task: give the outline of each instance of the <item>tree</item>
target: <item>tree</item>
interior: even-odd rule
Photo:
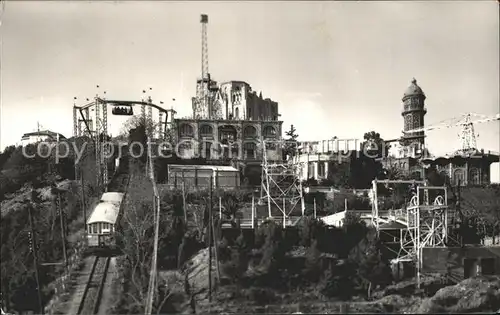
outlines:
[[[147,154],[147,141],[146,126],[144,123],[140,123],[137,127],[129,131],[129,145],[132,145],[134,143],[139,143],[142,147],[142,148],[135,145],[131,148],[130,147],[131,151],[135,157],[139,156],[139,160],[141,164],[145,164],[147,160],[148,155]]]
[[[384,139],[381,138],[380,134],[374,131],[371,131],[364,134],[364,141],[361,146],[363,152],[368,154],[372,157],[376,157],[378,158],[383,157],[387,157],[390,146],[388,143],[385,143]]]
[[[124,280],[123,290],[119,304],[120,309],[116,309],[117,313],[139,314],[144,311],[144,301],[146,301],[146,295],[149,279],[149,271],[151,267],[151,261],[153,249],[154,221],[154,214],[152,202],[152,196],[153,192],[151,183],[137,167],[133,167],[130,173],[135,173],[134,180],[129,187],[125,205],[126,209],[123,213],[117,229],[117,242],[121,250],[125,254],[124,258],[117,261],[120,272]]]
[[[158,130],[160,126],[159,122],[152,122],[145,121],[141,115],[136,115],[138,116],[133,116],[123,123],[123,125],[119,133],[118,137],[127,137],[130,131],[131,130],[135,129],[141,126],[145,126],[151,128],[151,130]],[[145,130],[147,129],[146,127]]]
[[[377,236],[375,229],[371,228],[367,231],[366,235],[356,247],[355,246],[349,255],[350,260],[357,265],[357,275],[361,281],[362,285],[367,289],[367,297],[371,298],[372,287],[379,285],[384,286],[391,283],[391,270],[389,266],[389,262],[386,256],[382,250],[382,246],[380,241]]]
[[[331,185],[335,187],[344,188],[349,188],[351,185],[351,180],[350,167],[349,163],[344,163],[342,162],[338,163],[334,161],[328,164],[328,172],[327,179],[321,182],[324,185]]]
[[[297,139],[299,135],[296,133],[296,129],[293,124],[291,125],[290,126],[290,130],[285,132],[285,134],[287,138],[285,138],[286,143],[283,152],[283,160],[288,160],[286,159],[295,156],[297,147]]]

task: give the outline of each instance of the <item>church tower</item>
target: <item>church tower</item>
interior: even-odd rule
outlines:
[[[411,130],[424,127],[424,117],[427,111],[425,107],[425,101],[426,97],[422,89],[418,86],[415,78],[413,78],[410,85],[406,90],[402,99],[404,108],[403,107],[402,115],[404,119],[404,132]],[[424,138],[425,136],[423,131],[406,134],[404,136],[404,144],[407,150],[410,155],[417,154],[423,154],[424,146]]]

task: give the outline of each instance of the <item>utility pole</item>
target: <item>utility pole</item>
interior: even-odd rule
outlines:
[[[208,224],[208,239],[209,245],[208,243],[209,262],[208,279],[209,291],[208,293],[210,303],[212,299],[211,293],[212,291],[212,251],[211,253],[212,243],[211,235],[212,221],[212,187],[213,177],[211,174],[210,178],[209,191],[209,202],[208,209],[209,213]]]
[[[465,228],[465,223],[464,216],[461,210],[461,182],[459,178],[457,188],[457,192],[456,211],[459,213],[461,225],[460,242],[460,246],[463,246],[463,232]]]
[[[60,220],[61,234],[62,239],[63,253],[65,268],[69,267],[68,266],[68,260],[66,248],[66,240],[65,233],[64,220],[63,216],[64,212],[62,208],[61,201],[61,193],[58,189],[57,192],[57,209],[59,213]]]
[[[35,270],[35,274],[37,286],[37,291],[39,307],[39,313],[43,315],[44,313],[42,301],[41,292],[39,273],[39,268],[37,250],[37,242],[35,233],[33,220],[32,213],[32,209],[33,205],[31,200],[29,203],[28,201],[28,207],[29,221],[32,239],[33,253],[34,264]],[[33,191],[32,189],[32,193],[33,195]]]
[[[84,177],[83,172],[81,169],[80,171],[82,195],[82,205],[84,218],[85,230],[85,235],[87,230],[86,227],[86,223],[87,219],[86,208],[85,194]]]
[[[184,221],[185,227],[187,230],[187,224],[188,220],[187,213],[186,199],[185,190],[185,184],[183,180],[182,187],[182,195],[183,203]]]

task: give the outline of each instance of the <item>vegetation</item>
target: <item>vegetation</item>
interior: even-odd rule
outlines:
[[[283,160],[286,160],[291,157],[295,156],[297,148],[297,140],[299,136],[296,132],[296,129],[292,123],[289,130],[285,132],[286,137],[285,140],[286,141],[284,150],[283,151]]]
[[[67,192],[61,196],[62,204],[62,213],[57,213],[54,200],[44,200],[39,191],[35,191],[32,204],[28,201],[18,205],[15,211],[10,212],[8,216],[3,217],[1,223],[1,289],[6,309],[14,309],[18,311],[39,311],[36,288],[35,267],[33,259],[33,238],[28,224],[29,220],[28,207],[32,207],[32,211],[39,263],[50,263],[63,261],[63,235],[68,254],[70,254],[78,239],[73,237],[84,229],[82,210],[81,189],[78,185],[72,184]],[[63,268],[51,266],[44,267],[40,266],[40,283],[42,295],[42,301],[44,305],[49,300],[53,293],[49,284],[64,272]],[[85,192],[87,201],[91,200],[91,193],[87,188]],[[60,218],[63,214],[64,230],[61,232]]]
[[[355,213],[349,212],[342,228],[331,228],[312,216],[311,205],[316,202],[318,216],[344,210],[344,198],[329,199],[325,194],[316,193],[305,195],[308,216],[303,217],[296,228],[284,229],[271,220],[261,224],[254,234],[248,233],[239,226],[241,211],[252,201],[253,191],[241,189],[232,191],[194,191],[170,190],[161,195],[160,229],[157,264],[160,270],[175,270],[185,273],[184,290],[193,310],[197,294],[188,281],[187,262],[209,243],[215,243],[222,281],[220,289],[246,292],[249,299],[259,305],[270,304],[278,293],[290,293],[298,289],[302,292],[309,292],[319,299],[335,299],[348,300],[357,295],[372,300],[374,292],[392,284],[388,255],[373,229],[367,227]],[[119,223],[117,240],[123,255],[117,259],[118,274],[121,281],[117,294],[118,298],[112,313],[143,314],[152,260],[154,229],[152,185],[144,171],[147,154],[142,155],[130,163],[131,182],[125,202],[125,211]],[[1,288],[7,309],[38,311],[35,276],[29,237],[27,203],[22,203],[17,210],[1,221]],[[36,154],[33,159],[24,157],[21,148],[8,147],[0,156],[0,163],[4,169],[1,175],[0,198],[5,198],[25,185],[35,183],[35,188],[53,184],[59,179],[74,179],[74,153],[61,163],[56,164],[53,157],[46,159]],[[489,235],[499,235],[499,213],[500,187],[475,188],[461,191],[462,208],[466,214],[462,222],[462,234],[468,242],[477,242]],[[328,184],[344,188],[369,188],[373,178],[401,179],[406,176],[392,168],[384,170],[376,159],[363,155],[351,158],[350,163],[332,164],[329,168],[331,180]],[[50,201],[43,201],[39,189],[34,197],[35,206],[33,214],[42,262],[53,262],[62,260],[62,238],[58,223],[59,217]],[[67,228],[63,233],[71,235],[83,230],[82,205],[78,186],[73,183],[69,192],[65,195],[64,218]],[[85,177],[84,193],[87,200],[98,194],[93,169],[96,161],[88,138],[71,139],[80,149],[84,144],[89,145],[88,154],[81,157],[78,169]],[[175,286],[166,286],[160,280],[158,286],[159,296],[154,302],[153,313],[177,313],[183,311],[175,297]],[[411,193],[410,187],[400,186],[380,187],[380,200],[382,208],[396,208],[407,202]],[[383,156],[387,149],[377,132],[366,133],[364,146],[372,155]],[[53,267],[44,268],[41,273],[42,298],[45,303],[51,296],[49,284],[63,271]],[[133,122],[127,140],[146,144],[146,125],[139,120]],[[370,209],[368,194],[359,195],[345,194],[350,209]],[[288,156],[295,151],[297,135],[293,124],[287,134],[289,140],[285,152]],[[433,186],[450,184],[431,168],[426,175]],[[211,206],[213,210],[215,242],[207,238]],[[154,170],[166,178],[165,161],[158,162]],[[449,198],[450,205],[459,200],[457,193],[452,189]],[[223,223],[230,223],[234,229],[221,229]],[[34,152],[34,146],[27,146],[28,153]],[[66,246],[71,249],[72,243],[66,238]],[[222,217],[217,216],[220,208]]]

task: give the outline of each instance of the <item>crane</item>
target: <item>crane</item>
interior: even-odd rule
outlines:
[[[461,148],[457,151],[465,152],[469,152],[477,149],[476,139],[476,135],[474,131],[474,124],[483,123],[500,120],[500,114],[498,114],[491,116],[473,113],[467,113],[459,117],[446,120],[440,122],[426,127],[423,127],[406,131],[403,131],[403,137],[399,140],[404,140],[406,135],[407,136],[414,133],[435,130],[439,129],[450,128],[458,126],[462,127],[461,133],[459,135],[461,142]],[[472,116],[479,117],[475,120],[472,119]]]

